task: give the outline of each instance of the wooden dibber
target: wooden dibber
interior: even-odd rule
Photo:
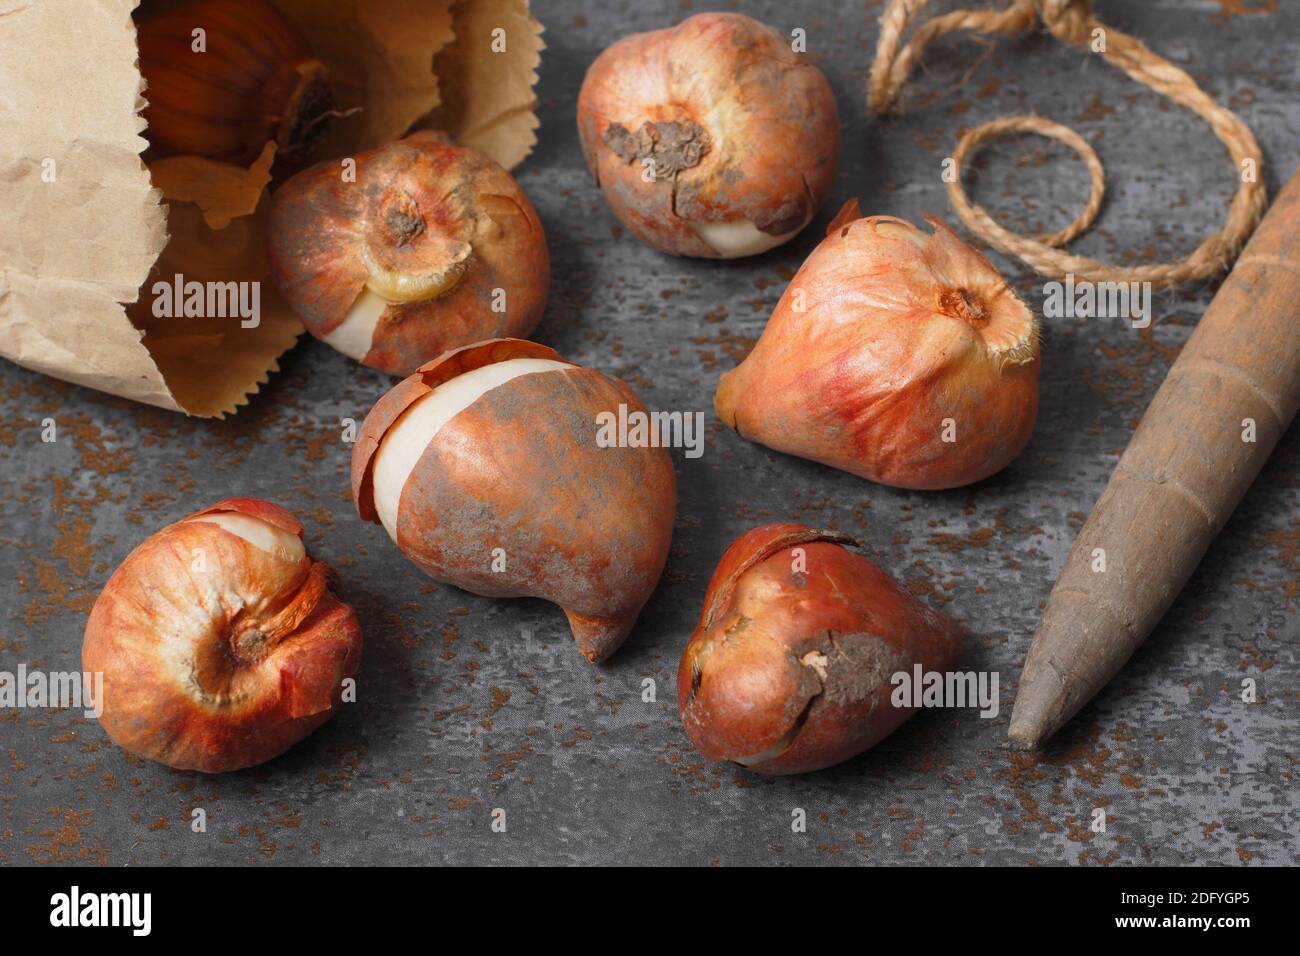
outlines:
[[[1033,749],[1052,735],[1116,674],[1165,613],[1263,465],[1300,407],[1300,170],[1291,176],[1227,277],[1154,398],[1075,543],[1052,592],[1023,667],[1009,731],[1013,745]],[[1246,441],[1253,420],[1255,441]]]

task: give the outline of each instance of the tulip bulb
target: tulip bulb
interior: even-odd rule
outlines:
[[[624,406],[645,411],[637,396],[622,382],[568,362],[548,347],[516,339],[499,339],[453,350],[423,366],[381,398],[366,418],[352,454],[352,487],[360,517],[380,523],[402,552],[431,577],[487,597],[539,596],[562,607],[581,651],[592,661],[604,660],[623,642],[655,587],[667,559],[676,507],[675,478],[670,456],[664,447],[599,448],[597,415]]]
[[[306,555],[300,523],[284,508],[258,499],[230,498],[162,529],[133,550],[106,583],[87,620],[82,653],[84,670],[104,674],[103,726],[113,740],[128,751],[175,768],[217,773],[255,765],[278,755],[325,723],[341,703],[343,679],[356,675],[363,642],[354,613],[330,591],[330,568]]]
[[[789,240],[808,223],[831,191],[837,162],[838,120],[833,93],[820,70],[776,31],[748,17],[732,13],[702,13],[668,29],[628,36],[605,50],[589,68],[578,97],[578,124],[586,160],[615,216],[639,239],[664,252],[687,256],[729,258],[759,254]]]
[[[945,671],[957,666],[963,634],[954,621],[921,603],[872,563],[843,547],[853,539],[797,524],[769,524],[743,534],[726,550],[710,582],[699,623],[683,654],[678,671],[678,702],[685,730],[697,749],[708,759],[733,762],[764,774],[788,774],[818,770],[858,755],[889,735],[911,716],[914,708],[893,706],[891,676],[920,664],[926,671]]]
[[[1037,415],[1039,363],[1038,320],[986,259],[935,218],[932,234],[894,217],[860,217],[856,201],[850,201],[789,284],[750,356],[721,378],[713,403],[720,419],[748,439],[888,485],[916,489],[948,489],[984,479],[1006,466],[1027,444]]]
[[[295,24],[264,0],[195,0],[141,22],[138,32],[140,70],[145,80],[148,104],[143,111],[151,144],[160,155],[192,155],[238,163],[252,161],[270,140],[277,143],[279,153],[291,156],[305,148],[332,106],[327,69],[313,54]]]
[[[392,374],[406,375],[444,351],[495,336],[530,334],[542,317],[549,287],[549,258],[542,226],[526,196],[506,170],[476,151],[447,144],[439,134],[425,131],[356,156],[355,179],[345,175],[337,160],[319,164],[293,176],[272,197],[267,241],[273,278],[281,294],[313,335],[359,362]]]

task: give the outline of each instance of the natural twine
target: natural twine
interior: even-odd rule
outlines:
[[[948,33],[963,29],[982,34],[1018,35],[1034,30],[1040,19],[1050,32],[1064,43],[1089,50],[1096,30],[1104,31],[1103,57],[1130,77],[1201,116],[1227,148],[1241,180],[1222,231],[1208,236],[1185,260],[1124,268],[1057,250],[1087,229],[1100,210],[1105,184],[1103,168],[1093,148],[1073,130],[1038,115],[1005,116],[961,133],[953,156],[957,175],[947,185],[950,202],[965,225],[992,246],[1027,263],[1042,275],[1061,279],[1069,274],[1092,281],[1145,281],[1161,286],[1212,278],[1224,270],[1249,238],[1266,208],[1266,193],[1262,181],[1262,154],[1253,133],[1240,118],[1208,97],[1189,75],[1150,50],[1141,41],[1104,25],[1093,16],[1091,0],[1014,0],[1002,10],[956,10],[923,22],[905,45],[901,38],[928,0],[890,0],[881,17],[881,31],[869,79],[868,104],[878,114],[889,110],[928,43]],[[1091,180],[1091,194],[1085,209],[1068,227],[1050,235],[1031,238],[1007,230],[967,197],[961,181],[964,159],[989,139],[1012,133],[1034,133],[1060,141],[1075,150],[1086,164]],[[1253,161],[1254,177],[1248,180],[1242,173],[1247,160]]]

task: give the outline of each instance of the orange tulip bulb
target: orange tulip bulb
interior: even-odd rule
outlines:
[[[333,108],[326,67],[316,58],[296,25],[265,0],[194,0],[143,20],[138,28],[139,66],[146,83],[146,136],[159,155],[191,155],[243,164],[257,157],[268,142],[276,142],[279,155],[297,156],[310,144]]]
[[[363,364],[396,375],[406,375],[447,350],[497,336],[529,335],[541,319],[549,290],[549,257],[542,226],[526,195],[506,170],[478,151],[450,145],[437,133],[420,132],[357,156],[355,180],[343,176],[339,161],[323,162],[292,177],[273,195],[268,228],[268,245],[274,281],[281,294],[313,335]]]
[[[341,704],[343,681],[357,674],[363,641],[354,612],[331,592],[331,569],[306,555],[300,523],[285,509],[259,499],[230,498],[161,529],[133,550],[111,576],[94,605],[86,625],[82,656],[85,671],[104,675],[101,723],[112,739],[128,751],[175,768],[217,773],[255,765],[277,756],[327,722]]]
[[[777,450],[826,464],[884,484],[911,489],[945,489],[980,481],[1005,467],[1027,444],[1037,416],[1039,363],[1038,320],[986,259],[935,218],[931,234],[897,217],[860,217],[856,201],[850,201],[800,269],[778,303],[757,345],[741,365],[721,377],[713,404],[720,419],[744,437]]]
[[[763,774],[805,773],[842,762],[874,746],[912,716],[915,708],[894,706],[892,676],[920,664],[926,671],[948,670],[958,663],[964,636],[955,621],[921,603],[871,562],[847,549],[850,538],[788,522],[757,527],[738,538],[725,552],[710,582],[699,623],[682,656],[677,677],[679,707],[685,730],[699,751],[711,760],[734,762]]]
[[[605,659],[621,645],[655,587],[667,559],[676,510],[675,476],[669,452],[663,447],[601,447],[597,418],[622,406],[645,413],[643,404],[626,384],[567,361],[545,346],[517,339],[499,339],[453,350],[425,365],[382,397],[364,421],[352,458],[352,491],[361,518],[382,524],[401,552],[433,578],[490,597],[536,596],[562,606],[581,652],[593,662]]]
[[[586,160],[615,216],[639,239],[662,251],[683,256],[730,258],[761,253],[789,240],[805,226],[828,197],[837,167],[838,119],[833,93],[820,69],[803,53],[793,52],[789,39],[751,18],[736,13],[702,13],[668,29],[628,36],[606,49],[588,69],[578,99],[578,125]]]

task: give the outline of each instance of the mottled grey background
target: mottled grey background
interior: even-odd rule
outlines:
[[[367,632],[360,701],[280,760],[216,779],[130,759],[92,721],[68,711],[0,712],[0,863],[908,863],[1292,863],[1298,861],[1296,637],[1300,631],[1300,432],[1293,428],[1162,626],[1115,681],[1038,760],[1012,753],[1005,738],[1019,666],[1054,576],[1140,414],[1209,301],[1213,287],[1160,295],[1153,327],[1139,334],[1120,322],[1053,321],[1045,332],[1041,417],[1029,449],[1003,473],[975,487],[936,495],[891,490],[747,443],[712,418],[715,379],[748,351],[787,281],[841,201],[856,194],[868,213],[949,215],[939,170],[960,126],[1031,109],[1079,128],[1099,149],[1111,186],[1098,226],[1075,247],[1088,255],[1130,262],[1180,257],[1221,222],[1234,180],[1225,152],[1200,120],[1047,36],[992,42],[952,37],[933,49],[908,91],[903,117],[882,124],[865,115],[862,86],[876,39],[879,3],[744,2],[738,8],[783,30],[803,27],[837,94],[844,130],[838,188],[817,222],[790,245],[755,260],[725,263],[665,258],[618,230],[584,168],[574,128],[575,100],[586,64],[623,33],[665,26],[697,9],[674,0],[582,4],[538,2],[546,28],[539,148],[516,172],[544,221],[553,258],[553,297],[537,337],[571,358],[625,377],[653,408],[707,411],[710,437],[703,459],[676,458],[681,494],[671,565],[631,640],[609,665],[594,668],[575,651],[559,610],[538,600],[486,600],[429,582],[351,508],[340,418],[361,418],[390,381],[307,339],[248,407],[228,422],[188,420],[0,365],[0,668],[77,669],[84,616],[109,573],[136,543],[165,523],[230,494],[264,496],[294,509],[307,524],[310,549],[337,568]],[[771,780],[703,761],[685,739],[675,711],[674,671],[718,555],[745,528],[782,518],[854,532],[876,562],[971,629],[966,665],[1002,674],[1002,714],[990,721],[969,712],[925,712],[866,756],[812,776]],[[1265,149],[1270,193],[1295,167],[1300,138],[1300,8],[1274,0],[1098,2],[1101,19],[1148,42],[1248,119]],[[1026,138],[981,153],[971,189],[1008,224],[1025,232],[1064,225],[1087,194],[1083,167],[1063,150]],[[1017,263],[993,257],[1035,306],[1042,284]],[[42,445],[38,422],[57,419],[62,440]],[[1243,677],[1259,682],[1259,703],[1238,701]],[[208,833],[190,832],[192,808],[207,808]],[[1088,830],[1093,807],[1106,807],[1107,832]],[[494,807],[507,810],[507,833],[490,832]],[[807,833],[791,833],[793,809],[808,812]],[[643,679],[655,680],[657,701],[642,702]]]

